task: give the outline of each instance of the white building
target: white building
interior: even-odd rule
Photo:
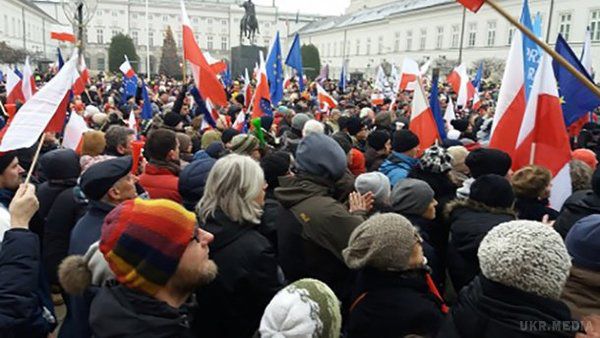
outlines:
[[[352,0],[348,14],[309,24],[300,30],[303,43],[312,43],[319,49],[322,65],[329,64],[331,77],[337,76],[344,61],[348,63],[350,71],[366,72],[367,76],[373,76],[378,65],[384,61],[400,65],[405,55],[417,60],[443,57],[449,60],[458,60],[462,25],[463,7],[454,0],[412,0],[382,1]],[[550,11],[550,0],[529,0],[532,15],[539,12],[542,18],[543,39],[549,31],[549,42],[553,45],[560,31],[577,54],[581,53],[586,27],[590,27],[593,34],[592,54],[594,58],[593,68],[600,71],[600,0],[555,0],[551,20],[548,20]],[[471,68],[474,61],[484,58],[493,58],[506,59],[515,27],[485,4],[477,14],[466,11],[463,57],[463,61]],[[498,3],[516,18],[520,16],[522,0],[497,0]],[[370,4],[379,4],[374,8]]]
[[[57,45],[56,41],[50,40],[50,32],[56,23],[56,20],[30,1],[24,0],[0,0],[0,41],[4,41],[11,47],[17,49],[26,49],[36,60],[44,60],[51,59]]]
[[[182,36],[181,13],[179,0],[149,0],[148,21],[146,17],[145,0],[97,0],[98,4],[95,15],[87,25],[87,33],[86,56],[88,67],[93,70],[106,70],[108,66],[108,47],[112,36],[121,33],[128,35],[132,38],[141,62],[139,72],[146,73],[146,44],[150,45],[150,66],[153,73],[157,72],[160,60],[164,34],[169,25],[173,31],[176,42],[180,47]],[[240,38],[239,33],[240,20],[244,14],[244,9],[239,6],[240,0],[215,0],[211,1],[187,0],[186,7],[196,36],[201,48],[216,58],[230,58],[230,48],[239,45]],[[278,30],[284,49],[291,40],[287,37],[308,23],[324,17],[320,16],[309,16],[292,13],[280,13],[276,7],[255,6],[259,23],[260,34],[257,34],[257,45],[268,46]],[[68,22],[59,2],[55,0],[34,0],[37,5],[63,24]]]

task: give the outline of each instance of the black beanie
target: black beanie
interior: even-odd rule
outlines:
[[[505,177],[512,165],[512,161],[510,157],[506,152],[497,149],[481,148],[469,153],[465,160],[465,164],[469,167],[471,175],[474,179],[486,174],[494,174]]]
[[[260,164],[264,172],[265,178],[270,190],[279,186],[278,177],[283,176],[287,174],[290,168],[291,159],[289,153],[281,151],[270,153],[261,159]]]
[[[345,153],[346,154],[348,154],[352,148],[352,142],[351,138],[345,133],[343,132],[337,132],[331,136],[341,147]]]
[[[471,185],[470,190],[469,198],[475,201],[480,202],[490,207],[507,208],[512,207],[515,198],[511,184],[505,177],[493,174],[487,174],[476,179]]]
[[[372,132],[371,132],[367,138],[367,142],[369,146],[373,148],[374,150],[378,151],[384,148],[386,143],[390,138],[389,134],[387,132],[380,130],[376,130]]]
[[[409,130],[403,129],[394,133],[392,143],[392,147],[394,151],[402,153],[410,150],[418,146],[420,142],[418,136]]]
[[[462,133],[466,131],[468,128],[469,124],[468,120],[464,119],[458,119],[451,121],[451,124],[454,128]]]
[[[230,143],[234,136],[235,136],[241,133],[238,130],[231,128],[228,129],[224,130],[221,137],[222,142],[225,144]]]
[[[173,128],[183,121],[183,118],[179,114],[171,112],[168,113],[163,116],[163,121],[165,125]]]
[[[0,174],[1,176],[4,172],[12,162],[17,156],[17,153],[14,151],[8,151],[10,152],[0,153]]]
[[[362,130],[364,125],[359,117],[353,116],[348,119],[346,125],[347,130],[350,135],[354,136]]]

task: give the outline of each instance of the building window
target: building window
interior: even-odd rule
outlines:
[[[326,55],[327,57],[331,56],[331,43],[328,42],[327,44]]]
[[[211,35],[207,36],[207,49],[209,50],[213,50],[213,36],[209,36]]]
[[[337,56],[337,41],[333,43],[333,56]]]
[[[399,51],[400,47],[400,32],[395,32],[394,47],[394,51],[397,52]]]
[[[12,21],[12,35],[15,36],[17,35],[17,28],[15,19],[13,16]]]
[[[148,44],[150,47],[154,46],[154,32],[152,31],[151,30],[148,34]]]
[[[119,34],[119,31],[117,30],[112,30],[112,37],[113,37]]]
[[[136,13],[132,13],[132,19],[137,19],[138,18],[138,14]]]
[[[371,38],[369,38],[371,37],[367,38],[366,47],[366,55],[370,55],[371,51]]]
[[[477,29],[477,23],[469,23],[468,45],[468,47],[474,47],[476,43]]]
[[[134,43],[134,45],[138,46],[138,31],[132,31],[132,39]]]
[[[228,38],[226,36],[222,36],[221,39],[221,50],[228,50]]]
[[[488,23],[487,43],[488,48],[489,47],[491,47],[495,45],[496,31],[496,21],[491,21],[489,22]]]
[[[112,14],[113,17],[117,17],[118,15],[117,11],[115,9],[114,11],[113,9]]]
[[[384,38],[383,36],[379,36],[378,39],[378,54],[382,54],[384,51]]]
[[[97,67],[99,71],[104,71],[105,69],[105,58],[101,57],[97,59],[98,63],[98,67]]]
[[[213,23],[213,19],[212,18],[208,18],[207,20],[207,24],[211,25]]]
[[[409,51],[412,49],[412,31],[408,30],[406,34],[406,50]]]
[[[511,45],[512,44],[512,40],[514,36],[515,30],[514,26],[513,28],[512,26],[510,29],[509,27],[508,38],[508,45]]]
[[[424,50],[426,48],[427,30],[428,29],[421,29],[420,32],[420,42],[419,46],[420,50]]]
[[[600,41],[600,10],[596,10],[591,13],[591,18],[589,26],[592,34],[592,40],[595,41]]]
[[[360,55],[360,41],[358,38],[356,41],[356,55]]]
[[[97,42],[98,44],[102,44],[105,42],[103,40],[104,36],[103,31],[102,29],[98,29],[96,30],[97,34]]]
[[[443,45],[444,33],[444,27],[438,25],[437,30],[436,45],[436,49],[442,49]]]
[[[566,41],[568,41],[570,37],[571,25],[571,20],[572,16],[571,13],[562,13],[560,14],[559,15],[559,33],[564,37]]]

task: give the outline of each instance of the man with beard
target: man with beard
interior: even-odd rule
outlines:
[[[165,199],[153,200],[138,199],[127,201],[118,206],[106,217],[99,246],[101,251],[116,279],[117,285],[103,287],[93,301],[89,318],[94,337],[188,337],[191,319],[188,314],[189,303],[186,303],[193,290],[197,287],[208,283],[216,277],[217,268],[214,262],[208,258],[209,246],[213,239],[213,235],[199,228],[194,214],[184,209],[181,205]]]

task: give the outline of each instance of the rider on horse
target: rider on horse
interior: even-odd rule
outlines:
[[[251,40],[253,43],[255,32],[261,33],[259,31],[257,18],[256,17],[255,6],[252,2],[252,0],[248,0],[239,6],[245,8],[245,13],[240,23],[240,40],[243,33],[247,33],[244,35]]]

